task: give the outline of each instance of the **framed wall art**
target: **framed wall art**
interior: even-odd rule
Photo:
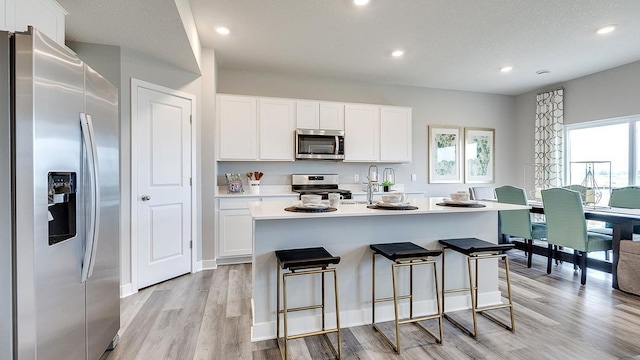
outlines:
[[[428,125],[428,144],[429,154],[428,158],[429,166],[429,183],[458,183],[462,182],[462,127],[450,126]]]
[[[464,148],[465,156],[465,183],[495,183],[495,129],[483,128],[464,128],[465,144]]]

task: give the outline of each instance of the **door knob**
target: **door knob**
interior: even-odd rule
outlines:
[[[151,196],[147,195],[142,195],[141,198],[142,201],[149,201],[151,198]]]

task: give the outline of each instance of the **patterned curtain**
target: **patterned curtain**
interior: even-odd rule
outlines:
[[[563,89],[558,89],[553,91],[542,93],[537,95],[537,106],[535,124],[535,187],[542,189],[553,187],[558,187],[562,185],[563,151]]]

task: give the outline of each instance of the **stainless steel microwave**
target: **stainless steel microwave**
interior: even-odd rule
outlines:
[[[334,130],[320,130],[296,129],[296,159],[340,160],[344,160],[344,131]]]

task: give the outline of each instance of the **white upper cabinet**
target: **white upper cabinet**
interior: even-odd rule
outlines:
[[[331,102],[321,102],[319,106],[320,112],[320,123],[319,128],[325,130],[344,130],[345,128],[344,122],[345,114],[345,104],[341,103]]]
[[[294,100],[271,98],[261,98],[259,101],[259,126],[260,160],[271,160],[292,161],[295,159],[294,154],[294,137],[296,124],[295,119],[296,103]]]
[[[219,160],[254,160],[258,158],[257,143],[258,130],[257,113],[257,99],[252,97],[224,95],[218,95],[218,101],[217,108],[219,128]]]
[[[222,161],[254,161],[258,160],[289,161],[294,161],[295,101],[289,99],[267,98],[259,98],[247,96],[223,95],[217,95],[217,101],[219,152],[218,159]]]
[[[412,109],[404,107],[382,106],[380,109],[380,162],[411,162],[412,156]]]
[[[324,102],[309,100],[298,100],[296,103],[297,128],[304,129],[340,130],[344,130],[344,112],[345,104],[343,103],[331,102]]]
[[[320,102],[316,101],[298,100],[296,103],[296,110],[297,128],[304,129],[320,129]]]
[[[375,105],[347,104],[345,108],[345,161],[360,162],[372,162],[379,161],[380,153],[380,148],[379,144],[380,138],[380,107]]]
[[[346,103],[219,94],[217,98],[217,114],[219,146],[217,159],[221,161],[295,161],[295,129],[345,130],[345,162],[374,162],[393,163],[412,162],[412,109],[408,107],[386,106],[368,104]]]
[[[65,47],[65,16],[67,13],[55,0],[0,0],[0,8],[4,10],[0,12],[0,30],[15,31],[21,32],[26,31],[28,26],[33,26],[41,32],[61,45]]]

